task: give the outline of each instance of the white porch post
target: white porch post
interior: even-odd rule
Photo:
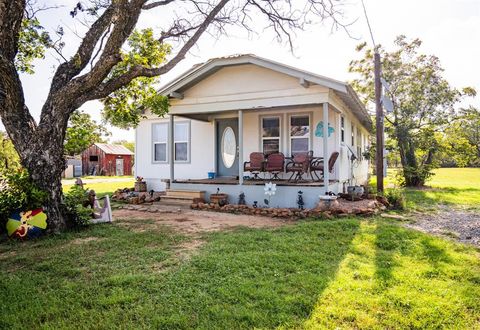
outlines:
[[[243,186],[243,111],[239,109],[238,114],[238,137],[239,141],[238,150],[238,159],[239,165],[238,163],[239,169],[239,184]]]
[[[329,190],[329,166],[328,162],[329,158],[328,141],[328,125],[329,105],[326,101],[323,104],[323,154],[324,162],[323,160],[324,170],[324,176],[323,178],[325,190],[327,193]]]
[[[169,118],[169,128],[168,149],[169,155],[170,173],[170,184],[172,184],[174,180],[174,115],[170,115]]]

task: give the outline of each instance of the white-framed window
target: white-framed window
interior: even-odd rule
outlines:
[[[359,160],[362,160],[363,158],[362,152],[363,146],[362,147],[363,140],[361,130],[357,128],[356,143],[357,141],[357,155]]]
[[[355,145],[355,127],[352,123],[351,125],[351,146],[354,147]]]
[[[289,125],[289,131],[290,151],[292,155],[301,152],[308,152],[310,149],[310,117],[307,113],[306,115],[294,115],[290,116]]]
[[[280,152],[281,130],[281,120],[279,116],[269,116],[267,117],[261,117],[261,145],[263,153],[267,155]]]
[[[189,162],[190,138],[190,122],[180,122],[175,124],[174,131],[174,156],[176,162]]]
[[[153,162],[167,162],[168,147],[167,143],[168,139],[168,123],[158,123],[152,125],[152,138],[153,158]]]
[[[341,130],[341,142],[345,142],[345,117],[343,116],[341,116],[341,126],[340,124]]]

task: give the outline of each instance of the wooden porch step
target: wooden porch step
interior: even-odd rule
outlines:
[[[160,202],[157,203],[161,204],[165,204],[172,205],[170,204],[179,205],[190,205],[193,203],[193,199],[192,198],[184,197],[176,197],[162,196]]]
[[[193,199],[205,199],[205,191],[191,190],[171,189],[167,189],[166,192],[166,196],[162,197],[162,199],[168,198],[177,199],[186,199],[191,201],[192,203]]]

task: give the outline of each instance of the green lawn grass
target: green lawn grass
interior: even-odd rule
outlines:
[[[127,188],[133,188],[134,184],[134,178],[128,181],[114,182],[116,181],[108,182],[87,183],[83,186],[88,189],[94,189],[98,197],[101,197],[106,194],[112,195],[111,194],[118,189]],[[74,181],[70,185],[68,182],[67,184],[63,183],[62,186],[64,192],[68,192],[68,190],[74,185]]]
[[[474,209],[480,209],[480,168],[441,168],[434,170],[434,175],[426,183],[427,187],[417,189],[408,187],[405,191],[409,208],[416,209],[434,209],[439,204],[450,205],[450,206]],[[387,178],[384,180],[387,187],[395,185],[395,177],[397,169],[389,169]],[[372,177],[371,185],[375,186],[376,180]]]
[[[117,219],[113,224],[95,225],[85,229],[26,242],[7,241],[0,244],[0,329],[23,329],[27,328],[68,329],[150,328],[161,329],[241,329],[264,328],[330,329],[480,329],[480,250],[405,228],[394,222],[377,218],[376,219],[308,220],[275,229],[250,229],[242,228],[195,237],[179,234],[150,220]],[[407,190],[408,201],[416,206],[445,204],[474,206],[478,197],[469,192],[479,190],[479,171],[475,169],[439,169],[430,182],[431,190]],[[87,185],[101,194],[111,192],[128,184],[111,182]],[[187,258],[183,246],[194,239],[204,241],[202,247]]]
[[[312,220],[276,229],[245,229],[209,234],[203,247],[186,262],[174,251],[191,238],[179,235],[166,228],[155,226],[149,219],[143,222],[144,230],[137,230],[128,219],[111,225],[95,225],[86,230],[24,243],[9,242],[0,245],[0,328],[12,329],[29,328],[94,328],[217,329],[280,328],[421,329],[431,328],[476,329],[480,318],[480,253],[471,248],[402,228],[383,220],[342,219],[338,220]]]

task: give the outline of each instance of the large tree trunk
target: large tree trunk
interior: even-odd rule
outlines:
[[[65,161],[63,155],[63,143],[60,137],[53,135],[46,136],[37,143],[31,147],[31,152],[21,155],[22,164],[27,168],[34,183],[41,189],[47,192],[47,199],[44,204],[45,210],[47,214],[48,231],[52,232],[58,232],[64,230],[68,225],[65,209],[63,205],[63,199],[61,179],[63,170],[65,169]]]
[[[61,174],[65,167],[63,142],[68,121],[69,111],[62,107],[55,106],[55,104],[68,104],[68,95],[62,95],[62,98],[47,103],[42,110],[42,118],[38,127],[24,103],[23,93],[19,77],[12,63],[4,60],[0,55],[0,72],[8,72],[0,77],[0,88],[5,91],[1,104],[0,115],[7,132],[19,155],[22,166],[27,169],[34,183],[49,195],[44,205],[47,216],[48,231],[58,232],[66,228],[67,224],[66,213],[62,206],[62,197]]]

